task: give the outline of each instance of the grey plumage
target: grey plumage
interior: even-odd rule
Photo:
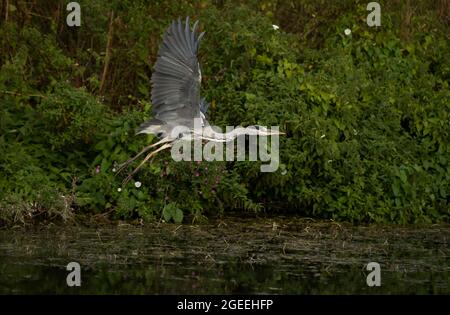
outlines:
[[[207,111],[210,105],[210,103],[209,103],[204,99],[206,98],[202,98],[200,102],[200,111],[206,116]]]
[[[151,80],[152,86],[152,93],[151,97],[152,103],[153,118],[139,126],[137,133],[154,134],[161,139],[153,144],[149,145],[132,158],[118,166],[118,174],[140,156],[152,148],[159,147],[152,152],[146,155],[142,162],[123,180],[124,186],[139,169],[143,165],[156,154],[171,147],[173,143],[181,139],[198,139],[208,141],[226,142],[234,140],[238,135],[251,134],[267,136],[281,134],[277,131],[273,132],[262,127],[256,128],[244,128],[240,127],[228,133],[215,132],[206,120],[206,112],[210,104],[200,97],[201,71],[197,56],[200,42],[204,32],[197,36],[198,21],[194,23],[192,31],[190,27],[189,16],[183,24],[180,19],[171,24],[164,34]],[[201,130],[194,128],[194,122],[196,118],[201,120]],[[187,127],[180,132],[177,127]],[[180,134],[172,134],[174,130]]]
[[[192,32],[190,28],[189,16],[184,23],[179,19],[173,22],[165,32],[162,43],[159,49],[158,56],[152,76],[151,80],[152,84],[152,91],[153,119],[142,124],[138,129],[138,133],[153,133],[162,137],[167,135],[176,126],[185,126],[188,128],[193,128],[194,118],[202,118],[200,113],[202,104],[200,100],[200,94],[201,72],[197,56],[200,41],[203,36],[204,32],[197,36],[198,21],[194,23]]]

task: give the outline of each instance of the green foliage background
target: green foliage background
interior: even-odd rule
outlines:
[[[112,214],[117,218],[151,220],[160,218],[177,222],[229,210],[287,212],[313,217],[356,222],[381,222],[410,223],[447,221],[450,213],[450,101],[449,83],[450,73],[449,24],[450,1],[379,1],[382,8],[382,26],[370,28],[366,25],[367,1],[349,0],[259,1],[209,0],[188,2],[182,1],[81,0],[82,27],[67,27],[67,1],[2,1],[0,14],[0,223],[9,224],[37,219],[72,219],[76,213],[81,216]],[[174,162],[167,153],[156,158],[134,177],[143,184],[139,189],[132,183],[118,192],[122,178],[112,171],[114,164],[122,162],[153,140],[153,136],[134,136],[135,127],[151,116],[150,79],[163,31],[173,19],[188,16],[201,21],[201,28],[207,32],[199,52],[203,71],[203,93],[212,104],[209,120],[217,126],[258,124],[267,126],[278,125],[287,133],[280,141],[280,169],[273,173],[261,173],[257,162]],[[344,34],[345,28],[353,30],[349,37]],[[272,24],[280,25],[280,30],[274,30]]]

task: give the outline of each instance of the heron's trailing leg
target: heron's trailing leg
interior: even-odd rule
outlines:
[[[160,144],[170,141],[166,138],[163,138],[163,139],[153,144],[146,147],[140,152],[137,155],[123,163],[119,165],[118,164],[118,168],[116,174],[120,173],[126,167],[144,153],[148,151],[150,149]]]
[[[148,154],[142,162],[126,177],[122,183],[123,186],[127,184],[132,177],[140,168],[144,164],[153,156],[157,153],[163,150],[171,147],[173,145],[170,143],[166,143],[168,144],[165,144],[154,151]]]

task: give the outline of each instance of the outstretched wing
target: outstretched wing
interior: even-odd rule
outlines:
[[[152,96],[153,114],[154,118],[168,125],[173,126],[182,125],[191,128],[193,127],[194,118],[200,118],[200,93],[201,73],[197,57],[199,44],[204,32],[197,36],[196,34],[198,21],[194,24],[192,32],[189,23],[189,18],[188,16],[183,24],[179,18],[177,22],[174,21],[164,34],[163,41],[159,49],[158,56],[153,74],[151,79],[152,85]],[[141,132],[145,132],[142,128],[149,124],[144,123],[141,128]]]

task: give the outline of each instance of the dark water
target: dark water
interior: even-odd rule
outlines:
[[[19,229],[0,230],[0,293],[85,294],[280,294],[450,294],[450,225],[418,226],[405,228],[385,226],[369,227],[355,227],[330,222],[320,223],[304,219],[253,219],[229,219],[213,221],[202,225],[182,225],[158,224],[142,226],[123,225],[103,227],[52,227],[29,230]],[[81,287],[69,287],[66,283],[66,265],[73,260],[81,265]],[[365,267],[368,262],[378,262],[381,267],[381,287],[370,287],[365,283],[368,272]]]

